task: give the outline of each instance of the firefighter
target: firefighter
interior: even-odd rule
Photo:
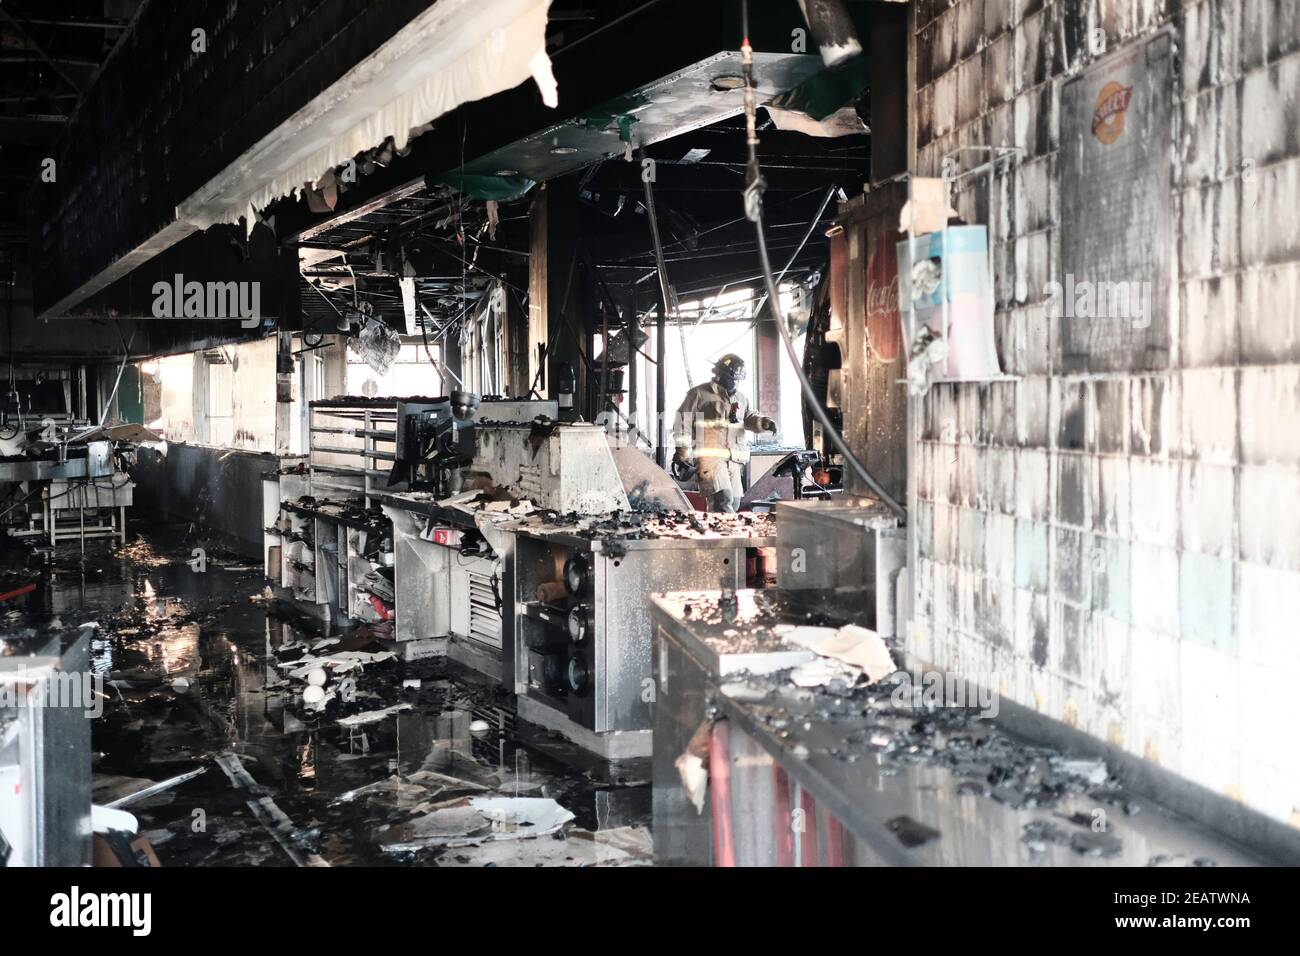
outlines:
[[[736,390],[745,373],[745,363],[738,355],[726,354],[714,364],[712,381],[695,386],[687,394],[678,410],[674,425],[675,450],[674,461],[693,464],[699,490],[703,494],[711,511],[735,512],[743,495],[742,470],[749,457],[749,441],[746,431],[777,433],[776,421],[750,411],[746,397]]]

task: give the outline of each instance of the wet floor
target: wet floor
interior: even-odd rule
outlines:
[[[238,557],[207,547],[203,563],[172,528],[147,529],[123,549],[100,543],[86,554],[58,555],[39,589],[0,622],[3,630],[98,622],[92,665],[106,679],[104,713],[91,725],[95,800],[102,804],[152,783],[201,769],[203,773],[129,807],[164,865],[633,865],[649,862],[649,762],[614,764],[593,760],[562,740],[516,723],[512,699],[485,680],[441,659],[411,663],[394,659],[367,661],[361,668],[328,673],[329,702],[321,712],[304,703],[303,661],[348,647],[362,654],[384,650],[368,631],[345,634],[322,649],[322,637],[267,599],[261,569]],[[373,713],[398,708],[377,720]]]

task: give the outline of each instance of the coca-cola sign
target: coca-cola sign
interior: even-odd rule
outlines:
[[[890,231],[869,236],[869,251],[866,275],[865,309],[869,350],[881,361],[890,362],[896,359],[901,352],[902,342],[899,312],[899,285],[896,244],[902,237],[900,233]]]

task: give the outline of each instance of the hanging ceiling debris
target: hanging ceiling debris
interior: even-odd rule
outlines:
[[[486,97],[531,80],[542,104],[556,105],[556,89],[546,52],[547,0],[440,0],[435,4],[402,3],[398,9],[381,8],[387,23],[372,23],[373,13],[330,29],[306,11],[282,8],[266,25],[214,15],[212,30],[150,25],[174,36],[127,37],[135,46],[147,45],[156,59],[158,50],[185,50],[183,63],[159,62],[164,80],[138,95],[146,102],[158,101],[159,116],[176,116],[170,124],[232,120],[251,108],[262,121],[261,132],[236,151],[231,148],[260,124],[236,123],[216,137],[168,128],[153,146],[165,156],[170,135],[186,150],[168,157],[169,172],[143,181],[164,192],[137,196],[152,212],[131,209],[105,223],[110,232],[91,248],[79,248],[74,213],[106,186],[70,153],[66,177],[73,182],[46,199],[54,200],[47,251],[65,270],[38,281],[38,314],[45,318],[68,315],[74,306],[193,233],[217,223],[244,221],[249,229],[272,200],[307,187],[325,187],[320,178],[332,168],[355,163],[359,155],[389,142],[399,151],[431,121],[467,101]],[[250,36],[276,25],[310,46],[332,43],[333,64],[285,79],[286,64],[246,63],[236,53]],[[90,150],[100,155],[96,168],[120,168],[125,180],[138,160],[128,132],[106,133],[88,120],[71,128],[68,149]],[[191,99],[177,112],[174,83],[165,76],[172,69],[191,74]],[[194,8],[184,22],[205,21],[204,10]],[[312,82],[330,69],[339,70],[328,82]],[[292,95],[303,105],[286,114]],[[242,98],[240,88],[262,77]],[[193,108],[206,99],[211,113]]]

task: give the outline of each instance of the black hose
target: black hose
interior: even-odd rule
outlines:
[[[806,374],[798,357],[784,317],[780,314],[779,299],[765,238],[763,222],[762,194],[764,186],[757,154],[756,110],[753,80],[752,51],[749,39],[749,15],[748,0],[742,0],[743,41],[742,50],[742,65],[746,91],[746,117],[748,169],[745,203],[746,215],[754,223],[761,268],[767,291],[769,308],[811,411],[822,425],[824,436],[829,439],[857,475],[886,506],[906,525],[907,509],[891,495],[851,451],[832,423]]]

